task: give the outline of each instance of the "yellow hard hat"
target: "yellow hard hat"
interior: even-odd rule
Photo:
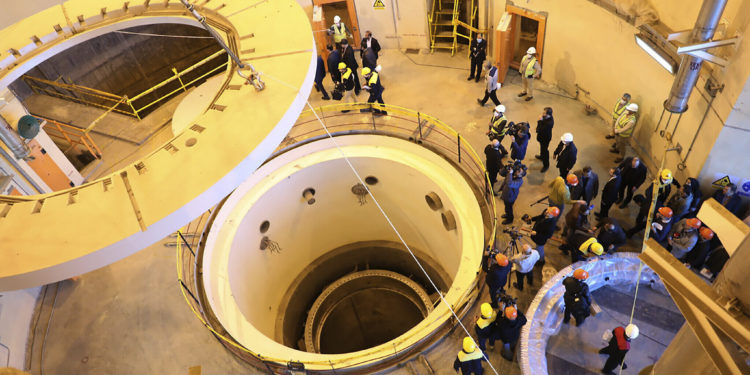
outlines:
[[[371,74],[371,69],[368,67],[364,67],[363,69],[362,67],[362,72],[363,76],[367,76],[367,75]]]
[[[671,170],[667,169],[663,169],[660,174],[661,180],[665,183],[671,183],[673,177],[672,172]]]
[[[463,341],[463,351],[467,353],[471,353],[475,351],[476,349],[476,345],[474,341],[471,337],[465,337]]]
[[[602,255],[603,253],[603,248],[602,244],[598,243],[599,242],[595,242],[591,244],[590,247],[591,252],[592,252],[597,255]]]
[[[338,65],[338,69],[340,70],[342,69],[346,69],[347,67],[345,63],[344,62],[340,62]]]
[[[488,319],[492,317],[493,311],[491,304],[487,303],[483,303],[480,308],[481,310],[481,314],[483,318]]]

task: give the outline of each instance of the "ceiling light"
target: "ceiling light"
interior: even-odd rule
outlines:
[[[675,74],[679,65],[668,53],[660,48],[645,36],[640,34],[635,34],[635,40],[638,45],[671,74]]]

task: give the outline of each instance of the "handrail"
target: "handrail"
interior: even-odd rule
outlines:
[[[218,56],[223,53],[227,53],[223,49],[218,51],[178,73],[173,76],[168,78],[148,89],[142,92],[130,99],[130,101],[134,101],[140,99],[140,98],[173,81],[179,77],[193,70],[199,66],[206,63],[212,59]]]
[[[299,145],[325,137],[327,133],[318,123],[318,118],[326,122],[327,129],[334,135],[350,134],[354,132],[386,135],[404,138],[427,147],[449,159],[469,177],[484,184],[482,197],[486,205],[482,215],[489,215],[485,221],[489,234],[485,246],[494,246],[497,223],[496,205],[487,173],[482,160],[472,147],[464,140],[458,132],[443,122],[429,115],[394,105],[381,105],[365,103],[342,103],[324,106],[302,112],[293,128],[271,158]],[[192,238],[192,246],[185,238],[182,231],[178,231],[176,236],[178,281],[183,297],[193,313],[227,348],[258,365],[265,368],[270,373],[275,373],[273,369],[285,368],[290,359],[265,357],[244,347],[227,334],[221,332],[212,326],[198,298],[200,292],[196,284],[199,271],[197,267],[196,249],[208,225],[208,220],[202,225],[202,216],[198,222],[197,229]],[[476,290],[481,283],[478,275],[473,284],[452,308],[456,309],[466,307],[477,295]],[[433,323],[448,319],[442,326],[456,323],[450,319],[451,313],[447,312],[434,318]],[[376,107],[388,111],[388,118],[376,117],[371,110]],[[334,366],[331,362],[309,361],[302,364],[317,366]],[[369,109],[372,116],[363,116],[358,112],[362,109]],[[413,349],[410,346],[392,354],[399,355]],[[349,366],[354,367],[371,362],[364,360]],[[402,336],[399,341],[408,341],[413,336]],[[351,110],[348,114],[341,113],[342,110]],[[428,136],[428,127],[433,129]],[[189,234],[190,224],[185,231]],[[185,251],[183,246],[187,247],[189,251]],[[411,125],[404,127],[404,123]]]
[[[45,131],[49,136],[64,140],[69,143],[69,148],[62,152],[66,153],[71,149],[77,145],[84,146],[91,155],[97,159],[101,159],[103,153],[86,130],[64,123],[34,114],[33,117],[45,122],[53,127],[45,127]]]

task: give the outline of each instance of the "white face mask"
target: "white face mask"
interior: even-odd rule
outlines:
[[[336,22],[335,24],[337,27],[340,26],[340,22]]]
[[[477,41],[480,42],[482,41],[482,38],[477,38]]]

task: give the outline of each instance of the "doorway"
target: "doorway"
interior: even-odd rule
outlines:
[[[348,40],[353,49],[359,49],[361,38],[354,0],[313,0],[314,9],[313,12],[313,26],[317,49],[319,54],[326,60],[328,55],[326,47],[329,44],[334,45],[333,38],[326,31],[334,24],[333,20],[335,16],[339,16],[353,37]]]
[[[521,61],[529,47],[535,47],[537,51],[537,58],[541,66],[543,59],[544,42],[546,22],[546,13],[537,13],[511,5],[507,5],[506,10],[494,32],[495,36],[493,59],[497,62],[499,70],[499,82],[503,83],[509,68],[518,69]]]

